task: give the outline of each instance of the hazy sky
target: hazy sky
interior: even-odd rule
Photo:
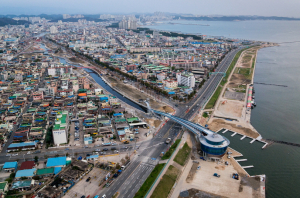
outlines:
[[[135,12],[140,13],[160,11],[164,12],[197,14],[202,15],[210,15],[214,14],[225,15],[248,15],[277,16],[300,17],[300,0],[5,0],[1,0],[0,7],[0,14],[39,14],[43,13],[48,14],[64,14],[62,13],[71,14],[90,14],[113,13],[130,13]]]

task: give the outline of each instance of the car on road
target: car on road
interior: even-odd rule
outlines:
[[[85,198],[84,194],[82,197],[81,195],[81,198]]]
[[[164,142],[167,144],[169,144],[171,142],[171,138],[169,138]]]
[[[27,154],[31,154],[30,150],[29,152],[28,150]]]
[[[88,177],[86,180],[86,182],[89,182],[91,179],[91,177]]]
[[[8,154],[5,156],[9,157],[12,155]]]
[[[116,150],[116,147],[112,147],[111,150]]]
[[[177,103],[176,105],[175,103],[175,107],[178,107]]]
[[[101,198],[106,198],[106,197],[105,193]]]
[[[129,147],[126,146],[122,147],[122,149],[129,149],[127,148]]]
[[[41,153],[41,152],[42,151],[38,150],[33,152],[34,154]]]
[[[95,149],[96,153],[97,152],[101,151],[101,149]]]
[[[108,151],[108,148],[104,148],[103,151]]]
[[[65,151],[69,150],[69,148],[65,148]]]
[[[114,150],[114,153],[118,153],[119,151],[118,150]]]

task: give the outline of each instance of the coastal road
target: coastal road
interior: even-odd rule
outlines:
[[[158,162],[158,160],[160,153],[166,151],[169,145],[165,144],[157,144],[160,142],[164,142],[169,136],[173,141],[181,129],[181,126],[170,120],[165,124],[154,138],[150,142],[146,143],[146,149],[143,147],[140,148],[141,152],[132,161],[131,165],[118,178],[109,188],[105,188],[100,195],[105,195],[109,198],[113,196],[117,192],[119,192],[119,198],[132,198],[149,175],[155,166],[155,162]],[[195,98],[191,100],[188,104],[183,105],[179,105],[176,109],[176,115],[185,119],[189,120],[206,102],[214,92],[215,89],[218,85],[223,77],[223,74],[215,74],[210,77],[206,82],[198,93],[197,93]],[[226,72],[236,54],[240,49],[234,49],[226,55],[217,68],[215,72]],[[189,108],[191,110],[184,114]],[[152,147],[151,145],[157,145]]]

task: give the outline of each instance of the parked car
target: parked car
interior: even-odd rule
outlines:
[[[219,179],[220,175],[216,173],[215,172],[213,176],[218,177]]]
[[[104,148],[103,151],[108,151],[108,148]]]
[[[37,150],[33,152],[34,154],[39,153],[41,153],[41,151],[39,150]]]
[[[198,166],[197,169],[198,170],[202,167],[200,166]]]
[[[101,149],[95,149],[96,153],[97,152],[101,151]]]
[[[69,150],[69,148],[66,148],[65,151]]]
[[[91,179],[91,177],[88,177],[86,180],[86,182],[89,182]]]

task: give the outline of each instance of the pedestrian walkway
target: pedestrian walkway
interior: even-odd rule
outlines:
[[[166,172],[168,170],[169,166],[174,164],[174,161],[173,161],[178,152],[182,147],[186,141],[188,137],[189,134],[186,132],[185,132],[182,137],[180,144],[179,144],[174,152],[171,157],[167,164],[165,166],[162,173],[160,175],[157,179],[156,182],[155,182],[147,196],[147,198],[150,198],[152,194],[155,189]],[[175,162],[179,167],[180,165]]]

